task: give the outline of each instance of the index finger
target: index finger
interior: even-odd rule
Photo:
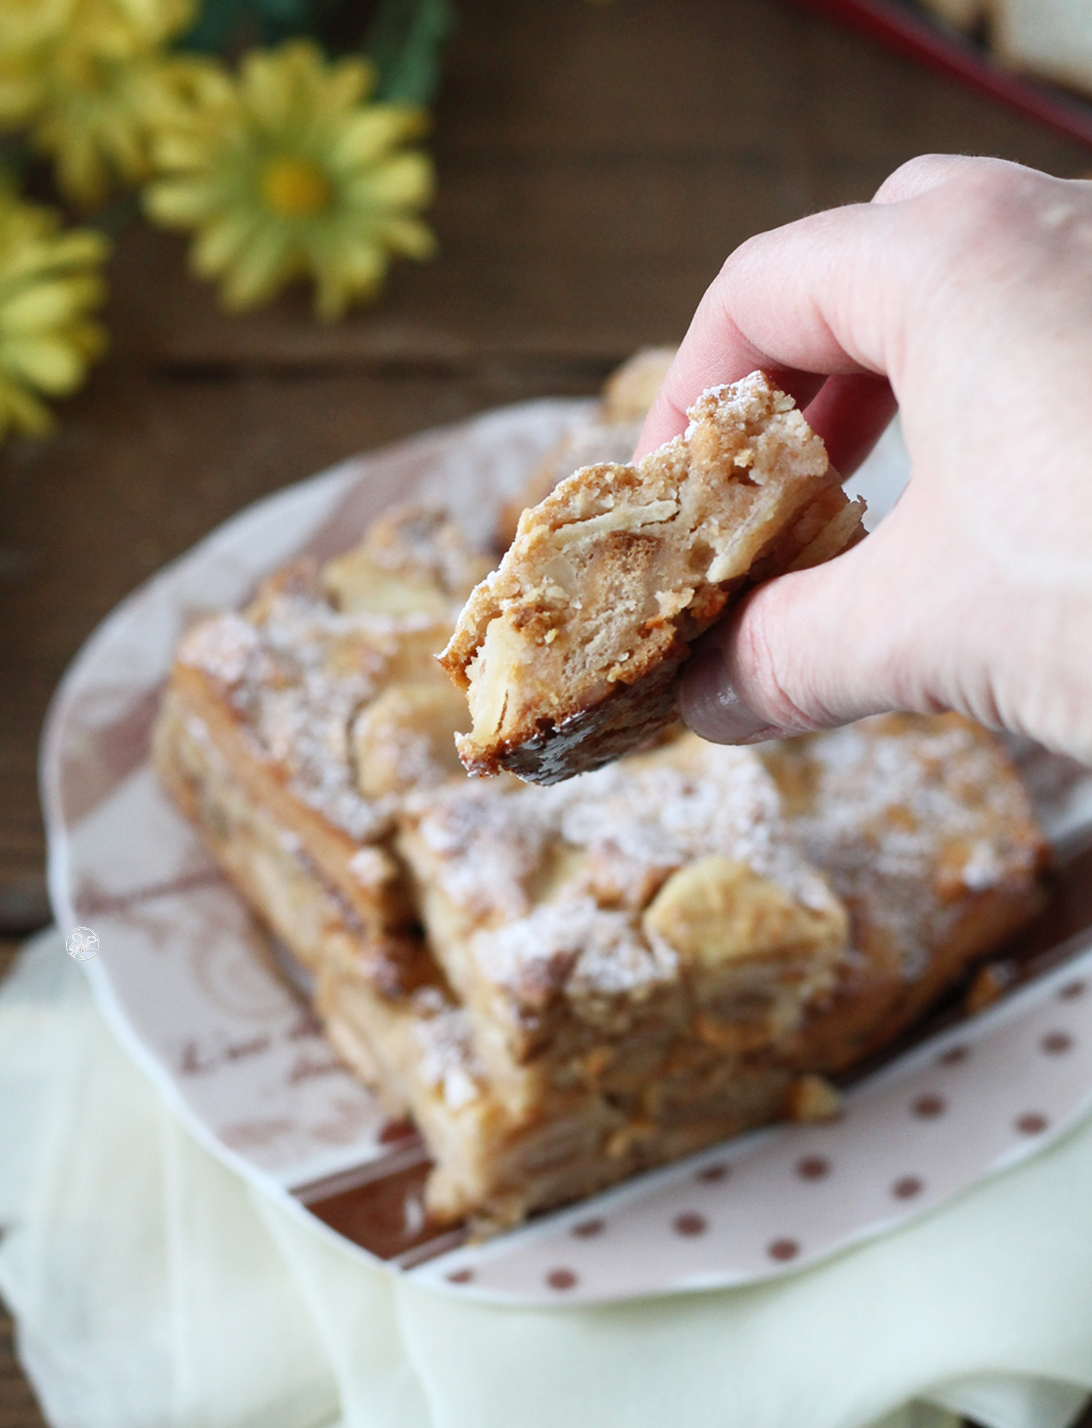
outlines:
[[[809,217],[747,241],[729,257],[703,298],[647,418],[637,450],[638,458],[685,429],[687,408],[705,388],[736,380],[761,367],[806,410],[813,407],[820,434],[840,445],[858,445],[844,420],[846,386],[826,379],[854,377],[856,393],[872,392],[871,423],[877,436],[895,407],[886,385],[887,361],[883,331],[874,311],[885,284],[876,251],[885,247],[881,230],[890,226],[889,209],[857,205]],[[842,470],[845,453],[831,449],[832,461]]]
[[[894,240],[904,225],[892,208],[901,208],[971,171],[1019,168],[1001,161],[929,154],[905,164],[884,182],[871,204],[855,205],[814,215],[750,240],[732,254],[706,293],[647,419],[637,450],[638,458],[686,428],[686,409],[705,388],[737,379],[760,367],[794,397],[827,444],[833,465],[846,476],[862,461],[898,405],[889,382],[898,352],[906,278],[904,248]]]

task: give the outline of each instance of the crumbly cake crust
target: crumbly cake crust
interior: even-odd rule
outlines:
[[[853,954],[842,966],[830,1010],[819,1025],[802,1024],[798,1036],[817,1069],[837,1070],[882,1047],[917,1017],[978,957],[1016,931],[1040,904],[1048,851],[1022,782],[995,737],[956,713],[937,716],[886,714],[821,734],[760,746],[759,752],[778,785],[785,811],[802,850],[825,874],[850,913]]]
[[[440,662],[467,695],[474,728],[457,744],[464,766],[475,775],[508,769],[527,781],[550,784],[609,762],[672,720],[676,679],[694,641],[748,584],[828,558],[861,537],[862,505],[847,501],[822,445],[789,398],[758,371],[742,381],[705,393],[691,409],[688,431],[634,466],[601,464],[581,468],[521,519],[516,538],[497,570],[474,589]]]
[[[400,849],[412,870],[431,945],[461,1000],[488,1023],[500,1057],[520,1063],[548,1052],[563,1057],[640,1031],[649,1021],[723,1049],[770,1045],[798,1023],[808,1002],[833,985],[834,968],[846,945],[845,912],[820,876],[801,859],[783,822],[776,788],[752,751],[712,746],[686,734],[657,750],[544,791],[511,780],[486,784],[455,781],[433,794],[410,800],[401,817]]]

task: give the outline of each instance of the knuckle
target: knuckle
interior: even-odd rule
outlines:
[[[960,198],[969,215],[977,219],[979,223],[993,224],[998,218],[1025,209],[1029,199],[1043,182],[1042,176],[1008,163],[981,160],[958,176],[956,183],[960,190]]]
[[[929,153],[916,156],[904,162],[887,177],[877,190],[876,199],[890,201],[912,197],[930,187],[949,174],[961,163],[967,161],[957,159],[952,156],[936,153]]]
[[[1059,182],[1018,164],[999,159],[931,154],[913,158],[896,170],[877,192],[877,199],[889,201],[921,199],[920,210],[929,229],[937,236],[946,233],[950,239],[977,241],[984,229],[1003,232],[1023,218],[1040,197]]]

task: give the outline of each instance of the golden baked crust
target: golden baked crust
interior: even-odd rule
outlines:
[[[467,693],[473,728],[457,745],[463,764],[475,775],[506,769],[529,781],[550,784],[610,762],[672,721],[678,672],[694,641],[748,584],[831,557],[860,538],[862,505],[847,501],[822,445],[789,398],[758,371],[742,381],[704,394],[691,410],[689,430],[635,466],[600,464],[577,471],[521,519],[516,539],[496,571],[474,589],[440,662]]]
[[[503,803],[478,836],[441,804],[432,830],[449,865],[436,881],[452,926],[441,927],[435,899],[425,910],[433,935],[371,936],[303,848],[294,829],[257,804],[211,745],[167,712],[159,762],[223,866],[251,904],[316,975],[316,1006],[337,1049],[394,1110],[410,1109],[435,1159],[426,1201],[438,1221],[471,1217],[478,1232],[489,1232],[770,1119],[830,1114],[837,1102],[821,1074],[845,1070],[898,1031],[1035,907],[1040,841],[1016,778],[994,741],[963,724],[925,720],[906,730],[875,720],[854,734],[854,746],[823,750],[824,734],[779,761],[778,777],[799,830],[829,854],[828,875],[852,891],[854,939],[832,958],[830,938],[820,944],[811,994],[802,995],[807,958],[770,954],[750,932],[741,946],[716,920],[713,965],[731,975],[699,992],[679,967],[702,953],[705,897],[677,884],[705,880],[707,853],[663,879],[662,829],[639,823],[638,848],[615,848],[581,820],[615,822],[624,809],[570,799],[561,820],[576,841],[558,850],[556,815],[539,820],[507,862],[477,867],[487,845],[509,837],[532,801],[558,794],[496,782],[472,787],[475,797]],[[584,941],[578,954],[550,939],[550,909],[573,876],[584,876],[603,912],[598,941]],[[670,930],[681,906],[687,908],[675,971],[639,948],[642,928]],[[662,808],[683,823],[665,838],[675,849],[709,824],[673,796]],[[908,858],[897,808],[929,806],[928,833]],[[772,967],[787,970],[790,1016],[769,1017]],[[744,767],[724,784],[745,811],[761,783]],[[894,764],[900,769],[887,799],[871,787],[876,768]],[[680,740],[668,770],[685,771],[695,740]],[[712,881],[731,913],[733,881]],[[757,973],[750,1007],[740,971]],[[638,785],[658,768],[654,760],[634,775]],[[939,752],[948,762],[937,781],[934,761]]]
[[[552,1058],[564,1078],[583,1074],[572,1062],[608,1045],[616,1071],[635,1054],[647,1064],[649,1040],[705,1043],[707,1059],[774,1045],[802,1020],[805,1006],[831,989],[846,944],[847,916],[820,876],[800,857],[783,823],[776,788],[753,751],[709,745],[687,733],[653,751],[545,791],[508,779],[487,783],[460,781],[408,801],[401,814],[398,847],[410,867],[430,945],[460,1000],[481,1025],[480,1051],[495,1075],[536,1058]]]
[[[797,1072],[774,1057],[744,1056],[710,1035],[709,1013],[722,1030],[733,1024],[753,1051],[768,1046],[769,1034],[754,1005],[781,1007],[780,1036],[799,1016],[801,977],[829,989],[845,925],[838,904],[791,853],[780,861],[804,876],[822,903],[817,913],[788,900],[789,918],[821,952],[814,970],[783,924],[786,902],[773,879],[745,878],[753,894],[774,891],[775,935],[752,947],[723,938],[717,948],[735,963],[734,984],[719,985],[700,964],[709,946],[683,947],[682,955],[652,950],[641,936],[638,906],[591,919],[599,940],[579,957],[553,943],[530,948],[513,1018],[497,1010],[513,989],[502,974],[491,987],[486,977],[468,1002],[459,997],[427,940],[409,928],[377,938],[310,857],[295,828],[258,804],[193,718],[169,702],[159,725],[158,767],[184,810],[197,820],[211,850],[244,897],[316,977],[315,1005],[338,1052],[376,1089],[391,1112],[411,1111],[436,1161],[425,1199],[438,1221],[471,1217],[479,1233],[514,1223],[535,1209],[563,1203],[793,1109]],[[760,976],[754,988],[739,976],[749,959]],[[779,970],[791,985],[788,996],[777,996]],[[658,906],[647,879],[642,899]]]

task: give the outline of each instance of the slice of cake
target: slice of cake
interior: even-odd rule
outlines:
[[[654,750],[546,791],[508,779],[484,784],[462,780],[409,800],[400,818],[399,849],[412,871],[416,897],[434,954],[462,1003],[477,1020],[479,1052],[498,1076],[511,1065],[548,1057],[564,1085],[588,1074],[583,1059],[610,1044],[610,1075],[628,1076],[634,1055],[640,1080],[647,1074],[650,1043],[704,1041],[715,1055],[771,1045],[800,1023],[804,1006],[830,988],[848,935],[845,913],[820,876],[801,858],[783,822],[776,788],[753,751],[709,745],[685,734]]]
[[[711,746],[671,731],[654,748],[548,790],[507,777],[470,783],[454,759],[453,734],[463,703],[432,657],[480,568],[449,523],[436,513],[402,510],[373,529],[363,546],[319,571],[292,567],[270,580],[243,614],[205,620],[182,641],[154,739],[157,768],[242,896],[314,978],[315,1003],[334,1045],[395,1113],[411,1112],[434,1158],[426,1202],[438,1223],[468,1218],[479,1232],[494,1230],[771,1119],[825,1113],[834,1097],[823,1077],[849,1068],[894,1037],[1036,908],[1043,848],[1021,784],[995,739],[956,716],[885,718],[759,751]]]
[[[598,464],[578,470],[521,519],[516,538],[497,570],[473,590],[441,662],[468,697],[473,729],[459,740],[459,755],[469,772],[490,775],[506,768],[526,780],[547,785],[600,766],[637,746],[674,720],[677,677],[694,641],[741,591],[759,580],[826,560],[861,538],[863,506],[845,497],[822,444],[789,398],[758,371],[742,381],[705,393],[691,409],[689,430],[636,465]]]

